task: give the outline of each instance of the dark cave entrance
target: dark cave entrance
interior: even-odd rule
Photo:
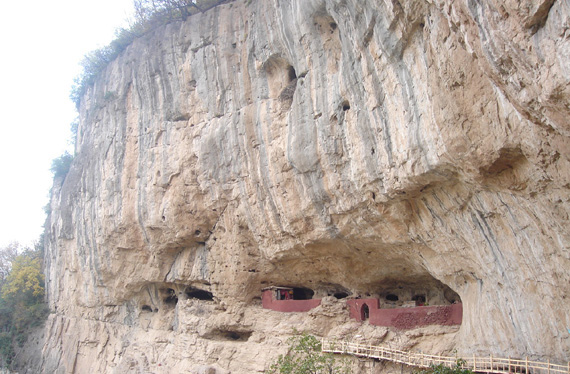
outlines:
[[[426,302],[426,296],[424,295],[415,295],[412,297],[412,301],[415,301],[415,305],[418,306],[424,306]]]
[[[214,300],[213,293],[212,293],[208,291],[190,287],[185,289],[186,296],[190,299],[196,299],[206,301],[212,301]]]
[[[387,295],[386,295],[385,299],[388,301],[395,302],[399,300],[399,297],[397,295],[393,294],[389,294]]]
[[[293,300],[309,300],[313,298],[315,292],[312,289],[299,287],[297,288],[293,288]]]
[[[162,301],[164,305],[172,307],[176,306],[177,303],[178,305],[178,297],[175,290],[171,288],[163,288],[159,290]]]
[[[315,293],[312,289],[301,287],[274,287],[274,296],[275,300],[308,300],[312,299]]]
[[[348,297],[350,295],[346,292],[337,292],[332,295],[337,299],[343,299]]]
[[[167,305],[174,306],[177,304],[178,300],[178,298],[174,289],[170,288],[169,288],[164,291],[165,295],[163,299],[163,302]]]

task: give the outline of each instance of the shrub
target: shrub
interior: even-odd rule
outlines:
[[[65,178],[65,177],[69,171],[71,164],[73,160],[73,156],[66,151],[63,155],[57,158],[52,161],[52,165],[50,169],[53,174],[54,178],[61,178],[59,177]]]
[[[474,374],[471,370],[463,367],[466,362],[462,359],[457,359],[456,364],[452,367],[445,366],[444,364],[434,365],[432,364],[428,369],[424,369],[415,373],[416,374]]]
[[[80,63],[84,71],[74,80],[70,96],[71,99],[79,109],[81,99],[108,65],[136,39],[161,26],[177,20],[185,20],[190,15],[210,9],[218,5],[233,0],[134,0],[135,17],[128,28],[121,28],[115,31],[115,38],[108,46],[89,52]]]
[[[44,322],[48,312],[47,306],[44,302],[44,278],[42,270],[42,249],[40,243],[35,250],[27,249],[11,260],[10,269],[2,284],[0,295],[0,354],[3,364],[10,365],[14,354],[14,344],[23,345],[27,338],[30,329],[39,325]],[[0,253],[7,252],[10,248],[1,248]]]
[[[333,354],[323,353],[321,350],[321,343],[315,336],[305,333],[294,336],[287,341],[290,347],[288,354],[279,356],[276,363],[272,364],[268,373],[289,374],[326,374],[338,373],[349,374],[351,371],[347,361],[341,359],[339,363]]]

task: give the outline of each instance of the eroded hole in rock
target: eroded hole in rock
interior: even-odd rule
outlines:
[[[315,295],[313,295],[313,298],[319,298],[323,296],[332,296],[338,299],[342,299],[346,298],[351,295],[351,291],[344,287],[339,284],[325,284],[319,286]]]
[[[369,289],[369,293],[375,297],[379,297],[380,305],[381,308],[395,308],[421,306],[438,306],[462,303],[459,295],[449,287],[427,274],[416,278],[407,278],[403,275],[401,279],[384,279],[378,282],[377,290]]]
[[[327,13],[325,9],[322,9],[313,14],[314,23],[313,24],[321,37],[322,49],[325,54],[327,63],[327,72],[334,73],[338,71],[342,53],[342,44],[340,38],[340,31],[341,27],[331,15]],[[314,51],[319,54],[322,52],[318,52]]]
[[[399,297],[397,295],[393,294],[387,294],[385,297],[386,300],[389,301],[395,302],[399,300]]]
[[[348,293],[344,292],[337,292],[332,295],[337,299],[343,299],[348,297],[349,295]]]
[[[297,74],[295,69],[291,63],[284,58],[277,54],[269,57],[265,62],[262,67],[267,74],[268,81],[269,95],[270,98],[279,98],[279,100],[288,103],[292,100],[297,84]]]
[[[174,289],[170,288],[166,288],[168,289],[164,289],[160,290],[162,295],[162,299],[164,303],[164,304],[172,306],[176,305],[178,301],[178,298]]]
[[[504,148],[500,150],[498,158],[495,160],[487,170],[482,170],[482,172],[490,175],[494,175],[499,174],[504,171],[509,169],[513,169],[517,164],[526,160],[526,158],[523,153],[521,149],[517,148]]]
[[[288,77],[287,76],[288,83],[286,87],[282,90],[279,96],[279,100],[285,103],[285,108],[289,108],[292,102],[297,86],[297,76],[295,70],[293,66],[289,66],[287,69],[287,73]]]
[[[213,295],[212,293],[208,291],[190,287],[185,290],[185,292],[186,296],[190,299],[195,299],[207,301],[212,301],[214,300]]]
[[[449,289],[444,290],[444,296],[445,300],[451,304],[461,303],[461,300],[458,294],[452,290],[448,288]]]
[[[148,305],[143,305],[141,309],[142,311],[147,312],[152,312],[152,308]]]
[[[243,342],[248,341],[252,334],[252,331],[240,331],[230,330],[218,329],[212,331],[208,333],[203,336],[204,338],[214,340]]]
[[[289,66],[287,69],[288,75],[288,81],[290,82],[296,79],[297,79],[296,71],[295,70],[293,66]]]
[[[343,111],[347,111],[351,108],[349,102],[346,100],[342,102],[341,106]]]

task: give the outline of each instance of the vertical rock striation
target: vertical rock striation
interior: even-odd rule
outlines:
[[[283,341],[293,328],[331,336],[365,335],[376,342],[443,351],[456,347],[460,354],[508,355],[565,361],[570,350],[570,249],[569,213],[570,164],[570,3],[565,0],[517,1],[458,1],[260,0],[232,2],[155,31],[136,41],[114,61],[82,100],[75,161],[63,185],[54,187],[46,256],[48,297],[53,314],[49,317],[41,361],[27,363],[31,369],[62,373],[99,372],[261,372],[284,347]],[[428,294],[457,294],[464,306],[461,328],[425,328],[410,334],[350,321],[345,300],[328,297],[334,293],[359,297],[380,297],[392,289]],[[323,301],[319,307],[305,314],[287,314],[261,309],[261,289],[276,285],[311,288]]]

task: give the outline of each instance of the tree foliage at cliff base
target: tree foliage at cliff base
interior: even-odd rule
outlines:
[[[279,356],[276,362],[272,364],[268,372],[270,374],[349,374],[352,372],[347,360],[338,359],[332,354],[322,352],[321,342],[315,336],[305,333],[294,336],[288,339],[289,351],[287,354]]]
[[[14,348],[16,344],[21,345],[26,341],[30,329],[39,326],[44,322],[48,312],[44,299],[44,279],[42,268],[43,249],[41,245],[37,245],[35,249],[23,248],[17,243],[13,243],[0,249],[0,354],[3,367],[10,366],[14,355]]]

